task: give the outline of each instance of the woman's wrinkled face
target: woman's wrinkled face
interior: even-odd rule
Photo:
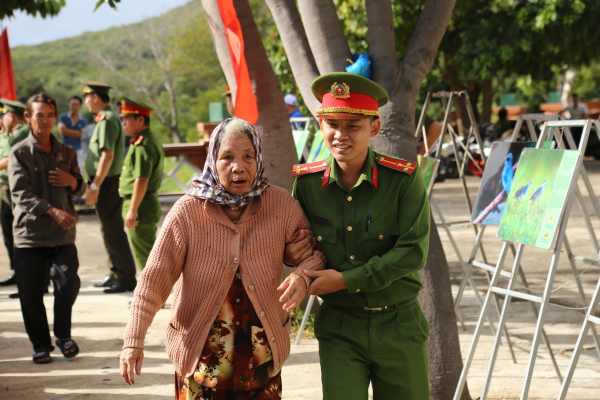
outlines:
[[[256,152],[252,142],[246,135],[230,135],[224,137],[220,145],[217,156],[216,165],[219,180],[224,189],[230,193],[237,195],[242,195],[248,192],[253,185],[255,176],[257,169]]]

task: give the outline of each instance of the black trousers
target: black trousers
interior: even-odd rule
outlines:
[[[10,189],[5,185],[0,186],[0,224],[2,231],[4,244],[7,250],[10,262],[10,268],[14,271],[13,260],[13,235],[12,226],[14,218],[12,211],[12,206]]]
[[[50,277],[54,285],[54,336],[59,339],[71,339],[71,323],[72,307],[80,290],[80,280],[77,274],[79,264],[76,246],[72,244],[62,246],[35,248],[14,248],[14,259],[15,273],[25,327],[35,352],[55,350],[51,343],[48,320],[43,300],[44,284],[44,277],[49,264],[51,269]]]
[[[124,221],[122,215],[122,209],[123,201],[118,192],[120,175],[115,176],[106,177],[100,188],[96,210],[101,226],[101,231],[103,236],[105,247],[109,257],[108,264],[108,268],[112,271],[111,276],[120,283],[125,284],[136,283],[136,270],[135,263],[126,232],[124,228]],[[93,181],[94,177],[89,178]]]

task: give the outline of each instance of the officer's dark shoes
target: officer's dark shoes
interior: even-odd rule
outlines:
[[[136,286],[136,283],[128,284],[115,283],[114,285],[113,285],[109,288],[104,290],[104,293],[109,293],[107,294],[114,293],[121,293],[134,290]]]
[[[0,281],[0,286],[5,286],[16,285],[16,280],[15,275],[12,275],[6,279],[2,281]]]
[[[8,296],[8,297],[12,299],[16,299],[19,298],[19,293],[17,292],[18,293],[13,293]]]
[[[110,288],[118,282],[110,276],[108,275],[106,276],[105,276],[103,280],[99,282],[94,283],[93,286],[96,287],[106,287]]]

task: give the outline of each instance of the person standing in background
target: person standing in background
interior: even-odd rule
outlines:
[[[87,125],[86,119],[79,115],[82,104],[82,99],[78,96],[72,96],[69,101],[69,112],[65,113],[60,116],[58,126],[59,132],[62,136],[63,143],[70,146],[76,150],[78,163],[81,172],[83,170],[85,158],[85,154],[82,150],[81,139],[82,139],[83,131]]]
[[[122,216],[122,209],[123,201],[118,192],[120,176],[123,167],[125,134],[122,128],[120,119],[109,103],[110,99],[108,94],[111,86],[103,83],[82,79],[85,96],[84,101],[90,112],[96,114],[96,126],[90,142],[89,149],[85,164],[85,170],[90,179],[89,188],[86,197],[86,204],[90,206],[95,205],[97,214],[100,221],[102,234],[109,259],[108,265],[111,272],[100,282],[94,284],[95,287],[107,287],[104,293],[119,293],[134,290],[136,285],[136,274],[135,263],[124,228],[124,222]]]
[[[304,117],[302,113],[298,110],[298,101],[296,96],[292,94],[288,94],[284,96],[284,101],[288,112],[289,118],[300,118]],[[304,129],[304,124],[302,123],[292,122],[292,130],[300,130]]]
[[[12,229],[13,221],[12,204],[8,178],[8,157],[12,147],[27,137],[29,133],[28,127],[24,120],[25,105],[22,102],[0,99],[0,120],[2,124],[4,132],[0,135],[0,223],[2,230],[4,242],[10,262],[10,267],[14,272],[13,255],[13,234]],[[0,286],[16,285],[16,279],[14,274],[0,282]],[[18,298],[18,292],[8,296],[11,298]]]
[[[164,157],[164,152],[161,142],[149,129],[152,108],[146,105],[124,97],[121,102],[121,115],[123,128],[128,135],[132,136],[130,148],[126,156],[119,187],[119,193],[124,200],[122,213],[126,225],[133,250],[139,269],[143,270],[156,239],[157,225],[161,215],[161,207],[158,197],[158,193],[162,180]]]

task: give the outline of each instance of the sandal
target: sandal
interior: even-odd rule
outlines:
[[[55,342],[57,346],[58,346],[62,353],[65,358],[72,358],[76,356],[79,352],[79,348],[75,341],[71,339],[65,340],[58,340],[58,338]]]
[[[39,351],[41,352],[37,352],[32,356],[34,364],[48,364],[52,362],[52,359],[49,351]]]

